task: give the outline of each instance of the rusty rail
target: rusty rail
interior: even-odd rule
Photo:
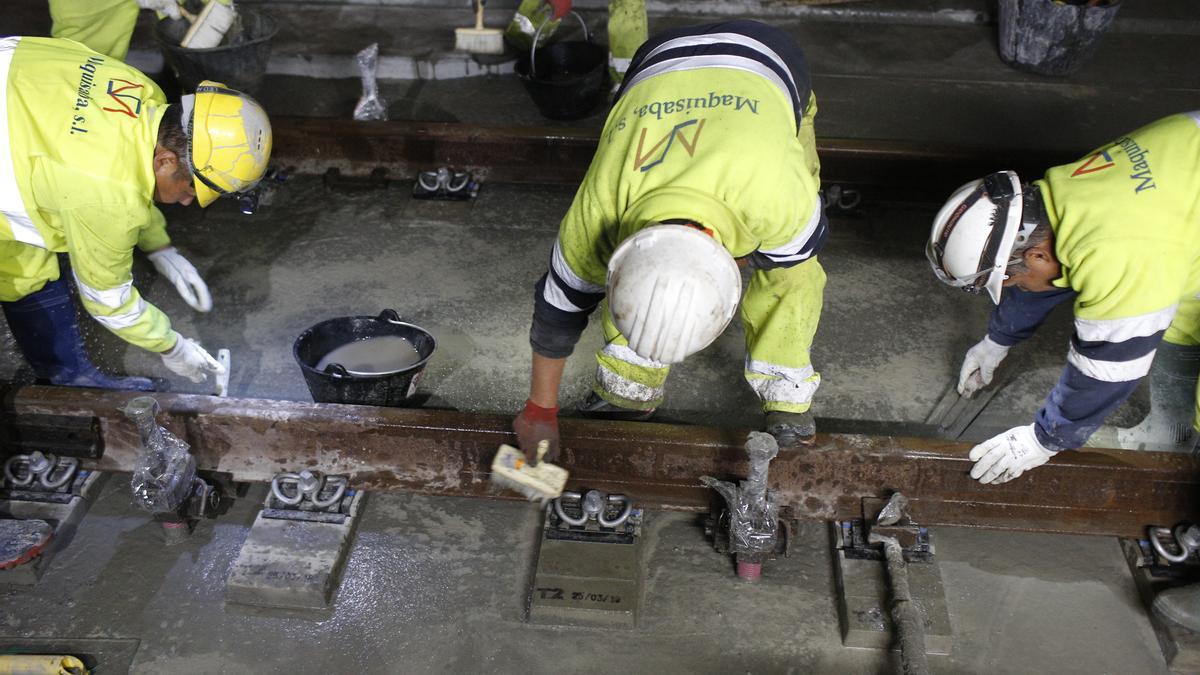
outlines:
[[[417,172],[442,166],[471,171],[487,182],[575,185],[582,179],[598,144],[598,129],[486,126],[451,123],[395,121],[374,122],[282,116],[272,119],[274,135],[273,163],[316,175],[334,167],[349,175],[366,175],[377,167],[385,167],[394,179],[411,179]],[[1013,169],[1030,178],[1040,176],[1047,168],[1074,158],[1035,151],[1000,152],[927,143],[821,138],[817,141],[824,183],[870,188],[869,198],[882,201],[940,201],[963,182],[1001,168]]]
[[[1200,517],[1200,460],[1181,454],[1106,450],[1067,452],[1020,479],[1000,486],[982,486],[969,478],[968,444],[878,435],[826,434],[814,448],[784,453],[771,464],[771,484],[802,518],[823,519],[858,517],[863,498],[883,498],[898,489],[910,496],[913,517],[921,523],[1057,532],[1139,536],[1147,524],[1171,524]],[[240,481],[268,481],[275,473],[309,467],[349,476],[352,484],[362,489],[412,491],[439,495],[486,496],[489,462],[499,443],[512,440],[505,417],[419,409],[399,409],[156,393],[164,412],[159,421],[190,443],[201,469],[226,473]],[[697,510],[709,507],[712,496],[696,479],[703,474],[726,478],[743,476],[747,468],[741,447],[747,430],[564,419],[561,426],[565,452],[561,463],[571,471],[573,485],[625,492],[647,506]],[[28,386],[7,392],[3,412],[12,424],[31,414],[97,418],[106,448],[102,458],[89,464],[101,470],[130,471],[139,444],[135,427],[117,411],[134,393]]]

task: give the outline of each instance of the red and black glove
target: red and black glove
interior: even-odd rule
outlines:
[[[551,462],[559,455],[559,432],[557,416],[560,408],[546,408],[539,406],[528,399],[524,409],[513,421],[513,429],[517,436],[518,446],[524,453],[529,463],[536,466],[538,462],[537,448],[540,441],[546,440],[550,443],[545,459]]]
[[[572,0],[546,0],[547,4],[552,8],[551,20],[558,20],[562,18],[572,10]]]

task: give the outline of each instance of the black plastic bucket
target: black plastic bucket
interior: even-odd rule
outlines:
[[[1052,0],[999,0],[999,47],[1001,58],[1008,64],[1018,69],[1042,75],[1060,76],[1074,73],[1093,55],[1120,8],[1121,0],[1115,0],[1096,6],[1060,4]]]
[[[395,310],[383,310],[378,317],[362,316],[335,318],[318,323],[301,334],[294,343],[293,351],[314,401],[318,402],[400,407],[409,405],[426,364],[436,348],[435,338],[425,329],[402,320]],[[315,369],[321,360],[333,350],[352,342],[386,336],[404,337],[417,351],[419,359],[415,364],[394,372],[367,375],[351,373],[336,364],[330,364],[324,371]]]
[[[238,17],[229,31],[234,35],[226,37],[228,45],[205,49],[190,49],[178,45],[191,25],[185,20],[161,20],[156,26],[154,35],[185,93],[191,93],[201,81],[208,79],[221,82],[233,89],[253,95],[257,93],[265,74],[270,57],[271,40],[278,30],[275,21],[268,15],[238,6]]]
[[[582,18],[574,12],[584,29],[584,40],[558,41],[540,49],[532,48],[530,54],[522,55],[515,67],[516,72],[543,116],[557,120],[576,120],[587,116],[606,100],[608,89],[607,48],[592,42]],[[532,44],[536,44],[540,26]]]

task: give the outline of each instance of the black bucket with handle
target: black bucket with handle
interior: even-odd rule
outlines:
[[[550,21],[543,22],[535,34],[529,54],[521,57],[515,67],[516,72],[543,116],[556,120],[574,120],[586,117],[606,100],[608,89],[607,48],[592,41],[585,22],[578,13],[572,12],[582,26],[585,39],[557,41],[538,50],[537,46],[542,28]]]
[[[191,24],[185,20],[162,20],[156,24],[154,35],[185,93],[191,93],[202,80],[218,81],[233,89],[252,95],[257,95],[265,76],[271,52],[271,40],[278,31],[277,23],[268,14],[238,6],[238,16],[230,30],[226,44],[212,48],[198,49],[181,47],[180,42]]]
[[[330,319],[317,324],[302,333],[295,341],[293,351],[314,401],[328,403],[342,403],[394,407],[410,407],[424,368],[436,349],[436,342],[432,334],[417,325],[403,321],[395,310],[386,309],[376,317],[358,316]],[[382,372],[363,372],[336,362],[322,365],[322,361],[335,350],[353,343],[382,337],[399,337],[408,342],[416,352],[416,361],[398,369]]]

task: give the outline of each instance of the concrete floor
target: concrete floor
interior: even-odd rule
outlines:
[[[224,579],[264,493],[259,488],[218,521],[205,521],[188,542],[164,548],[159,526],[131,513],[124,476],[111,480],[71,546],[56,559],[36,590],[0,585],[0,616],[6,637],[139,638],[134,673],[574,673],[597,672],[670,673],[887,673],[895,667],[886,653],[842,648],[838,631],[827,530],[821,523],[805,524],[792,557],[766,564],[762,582],[748,586],[734,578],[728,558],[714,553],[692,514],[652,512],[646,518],[641,626],[636,630],[561,628],[523,623],[524,594],[540,517],[531,504],[402,495],[371,495],[338,596],[329,612],[272,611],[224,604]],[[1141,613],[1116,540],[1102,538],[1040,535],[942,528],[935,533],[955,642],[951,657],[930,657],[935,673],[1165,673],[1152,631]]]
[[[654,513],[648,521],[643,626],[637,631],[544,628],[521,623],[521,603],[537,526],[536,510],[516,503],[372,494],[336,605],[327,613],[268,612],[224,605],[222,584],[263,495],[255,493],[182,546],[164,548],[158,528],[130,505],[124,476],[117,476],[37,589],[0,586],[0,636],[136,638],[135,672],[593,672],[888,672],[893,664],[880,653],[844,649],[839,642],[825,526],[806,524],[800,554],[769,566],[762,585],[740,586],[688,515]],[[545,268],[559,219],[572,198],[571,189],[488,184],[473,203],[414,202],[405,183],[369,193],[332,193],[315,177],[289,180],[259,214],[246,218],[230,204],[166,210],[173,238],[211,284],[215,310],[197,315],[139,258],[136,284],[185,334],[233,351],[232,395],[307,400],[307,391],[290,352],[296,335],[321,319],[393,309],[435,333],[440,346],[420,387],[430,406],[512,414],[526,397],[532,286]],[[753,7],[801,36],[812,60],[822,136],[943,141],[989,148],[1047,148],[1075,154],[1165,113],[1200,107],[1200,75],[1193,67],[1200,21],[1187,1],[1128,2],[1105,49],[1079,75],[1059,80],[1020,74],[998,62],[984,0],[878,0],[804,12],[756,2]],[[935,671],[950,673],[1162,673],[1163,662],[1115,540],[942,528],[936,536],[956,644],[953,657],[932,659]],[[822,259],[830,278],[813,358],[824,379],[814,409],[822,418],[910,423],[923,420],[957,372],[962,353],[985,332],[988,303],[936,284],[920,251],[934,206],[885,207],[834,219],[834,232]],[[384,79],[392,118],[547,126],[511,75],[450,79],[447,35],[465,13],[449,3],[388,0],[367,6],[330,2],[258,2],[285,17],[261,100],[272,113],[348,116],[359,93],[358,80],[299,77],[301,61],[334,73],[367,41],[381,40],[390,76],[409,68],[430,74],[420,80]],[[736,324],[711,347],[673,370],[662,416],[673,421],[748,426],[760,423],[755,398],[741,379],[743,338]],[[1027,422],[1060,373],[1070,332],[1070,312],[1060,312],[1009,360],[1023,375],[994,399],[975,433]],[[84,327],[96,361],[109,370],[167,377],[157,357],[132,349],[85,318]],[[562,402],[569,406],[589,388],[600,331],[592,325],[567,368]],[[652,2],[652,29],[690,22],[734,3]],[[37,34],[47,29],[42,0],[10,0],[0,31]],[[0,322],[0,380],[27,376]],[[1145,394],[1140,392],[1110,421],[1128,426],[1145,414]],[[138,30],[132,58],[154,60],[146,24]],[[580,2],[590,20],[602,25],[603,2]],[[168,376],[172,390],[205,393],[207,388]],[[574,124],[595,127],[603,121],[600,113]]]

